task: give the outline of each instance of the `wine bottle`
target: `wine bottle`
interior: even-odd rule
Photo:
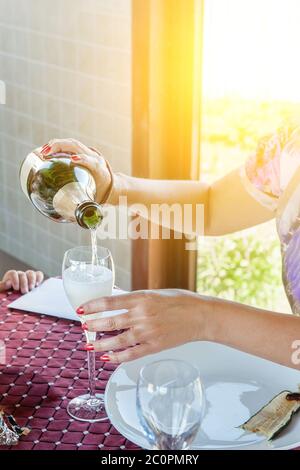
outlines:
[[[86,229],[95,229],[101,224],[103,217],[101,206],[95,201],[96,189],[96,184],[92,175],[86,168],[76,165],[68,154],[56,154],[45,160],[42,157],[38,150],[29,154],[22,164],[20,171],[20,178],[22,189],[25,194],[30,200],[39,212],[51,219],[60,222],[76,222],[82,227]]]

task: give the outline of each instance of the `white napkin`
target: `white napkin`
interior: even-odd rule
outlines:
[[[71,320],[80,321],[69,302],[65,293],[62,280],[55,278],[50,278],[32,291],[20,297],[8,305],[9,308],[47,315]],[[89,316],[89,319],[96,319],[102,317],[106,317],[115,316],[127,312],[127,310],[116,310],[112,311],[97,313]],[[113,289],[113,295],[119,295],[127,292],[117,289]]]

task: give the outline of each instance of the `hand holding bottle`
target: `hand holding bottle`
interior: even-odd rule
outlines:
[[[114,187],[113,173],[105,159],[95,150],[91,149],[80,143],[71,139],[65,140],[52,140],[50,144],[31,152],[22,163],[20,171],[20,180],[22,189],[24,193],[41,213],[49,218],[58,222],[77,222],[82,228],[94,230],[101,224],[103,217],[101,205],[108,201]]]
[[[96,198],[96,202],[100,204],[104,201],[106,194],[107,194],[112,183],[112,178],[105,159],[101,154],[78,141],[74,139],[68,138],[66,139],[52,139],[48,144],[44,145],[41,152],[44,158],[46,159],[57,153],[64,153],[72,155],[72,161],[78,165],[87,168],[93,176],[97,187]]]

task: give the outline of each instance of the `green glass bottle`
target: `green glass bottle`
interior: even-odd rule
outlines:
[[[22,164],[20,171],[20,180],[23,191],[33,204],[41,213],[49,218],[58,222],[76,222],[82,227],[86,229],[96,229],[101,223],[103,219],[103,215],[101,207],[95,200],[96,192],[96,186],[94,178],[88,170],[75,164],[72,160],[70,155],[66,154],[59,154],[53,155],[50,159],[44,160],[39,152],[36,151],[29,154]]]

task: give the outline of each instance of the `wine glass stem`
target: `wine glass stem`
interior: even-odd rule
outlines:
[[[91,400],[96,399],[95,394],[95,353],[94,351],[90,351],[86,354],[88,354],[88,372],[89,386],[90,398]]]

